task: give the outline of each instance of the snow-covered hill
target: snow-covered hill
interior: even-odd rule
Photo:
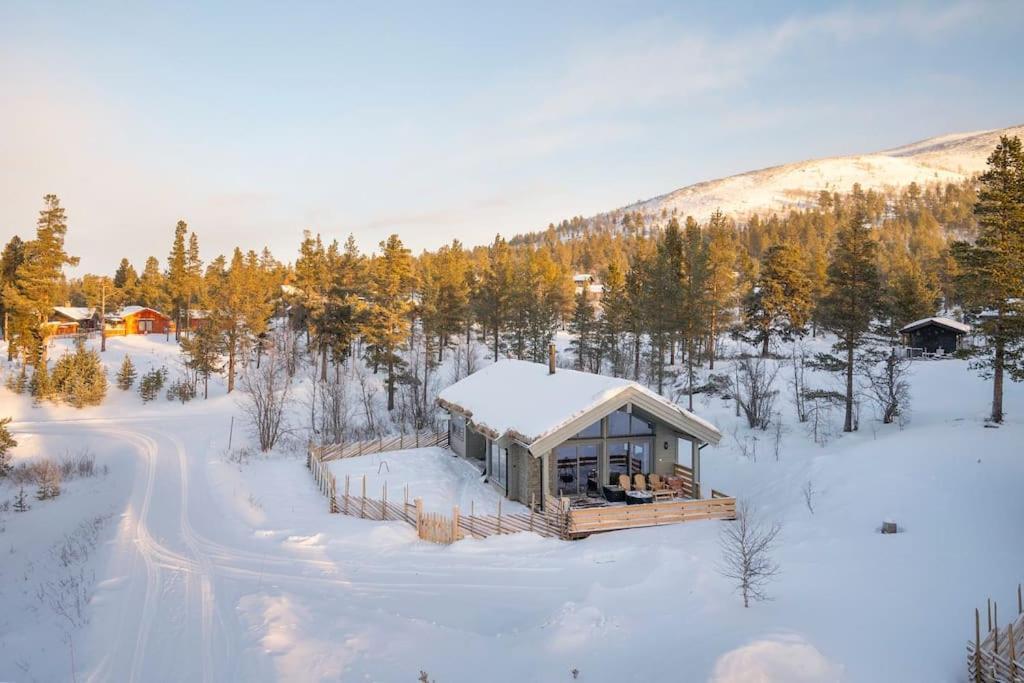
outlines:
[[[717,209],[740,219],[755,212],[764,213],[802,206],[814,201],[821,190],[848,192],[855,182],[867,189],[880,189],[935,182],[961,181],[982,170],[989,154],[1002,134],[1024,136],[1024,125],[1004,129],[946,135],[875,153],[798,162],[754,171],[688,186],[660,196],[625,207],[621,211],[637,211],[649,215],[658,215],[664,210],[704,221]]]

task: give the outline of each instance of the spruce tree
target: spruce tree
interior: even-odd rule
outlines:
[[[962,299],[972,313],[980,314],[979,327],[989,343],[975,358],[974,367],[981,370],[982,376],[994,380],[990,418],[996,424],[1004,420],[1003,399],[1004,378],[1007,374],[1012,381],[1024,381],[1024,152],[1019,138],[1003,136],[988,159],[987,169],[980,177],[981,185],[974,211],[979,227],[979,236],[974,244],[959,242],[953,245],[953,252],[961,271],[957,281]]]
[[[787,340],[804,333],[813,311],[812,286],[806,272],[806,266],[797,247],[789,244],[779,244],[769,248],[764,254],[758,278],[744,305],[744,326],[752,342],[760,344],[762,357],[767,357],[772,337],[781,337]]]
[[[203,383],[203,398],[208,399],[208,382],[211,375],[218,372],[223,368],[222,355],[224,341],[220,331],[212,320],[207,320],[197,330],[180,341],[185,367],[191,374],[191,386],[195,386],[200,378]]]
[[[156,257],[151,256],[147,258],[143,272],[139,279],[134,295],[134,300],[128,299],[130,303],[149,307],[170,314],[169,308],[170,302],[167,285],[164,276],[161,272],[159,262]]]
[[[10,342],[11,340],[9,320],[10,312],[5,293],[8,289],[15,286],[17,271],[24,259],[25,244],[16,234],[5,246],[0,256],[0,322],[3,328],[3,340]],[[13,359],[14,345],[8,344],[8,361]]]
[[[854,431],[854,379],[855,355],[869,331],[878,308],[879,281],[876,263],[876,247],[867,218],[864,196],[856,195],[853,213],[838,232],[828,271],[829,292],[821,301],[821,319],[823,327],[837,336],[838,340],[833,348],[835,355],[821,360],[823,366],[841,371],[845,379],[845,405],[844,432]]]
[[[137,374],[134,364],[129,356],[125,355],[117,375],[117,386],[122,390],[130,390],[134,384]]]
[[[35,402],[39,403],[45,400],[53,399],[54,393],[54,387],[50,375],[47,362],[45,358],[39,358],[33,368],[33,373],[29,385],[29,391]]]
[[[478,321],[483,325],[485,335],[491,335],[494,360],[498,360],[501,333],[507,322],[508,311],[514,275],[509,247],[506,241],[499,234],[488,249],[486,266],[482,272],[474,303],[475,314]]]
[[[734,234],[726,219],[720,211],[716,211],[710,219],[707,230],[706,274],[707,330],[707,355],[709,362],[709,369],[714,369],[714,364],[718,337],[725,330],[729,329],[733,321],[737,289],[736,274],[737,246]]]
[[[623,337],[627,332],[629,315],[625,276],[617,263],[613,261],[609,265],[604,284],[601,302],[602,314],[598,323],[599,344],[609,361],[611,371],[614,376],[621,377],[625,375],[624,351]]]

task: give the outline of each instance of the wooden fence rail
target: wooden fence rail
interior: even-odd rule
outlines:
[[[986,635],[982,637],[982,619],[980,610],[975,609],[975,639],[967,644],[967,659],[969,680],[975,683],[1024,683],[1024,594],[1022,594],[1022,585],[1018,583],[1016,614],[1011,616],[1004,627],[999,625],[998,604],[991,600],[987,601]]]
[[[447,430],[424,430],[409,435],[404,434],[390,437],[311,447],[323,462],[409,448],[438,447],[447,447],[449,442]]]

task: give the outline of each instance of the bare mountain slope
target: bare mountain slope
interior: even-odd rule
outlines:
[[[1024,136],[1024,125],[1005,129],[945,135],[871,154],[828,158],[787,164],[691,185],[661,196],[625,207],[624,211],[636,211],[655,216],[664,210],[705,220],[717,209],[734,216],[741,217],[757,212],[778,211],[805,205],[813,201],[821,190],[848,192],[855,182],[867,190],[937,182],[957,182],[981,171],[988,156],[1001,134]]]

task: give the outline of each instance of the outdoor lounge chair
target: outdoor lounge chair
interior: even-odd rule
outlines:
[[[640,473],[634,474],[634,489],[641,491],[645,491],[648,489],[646,479],[644,475]]]
[[[623,474],[619,476],[618,480],[619,482],[619,486],[625,491],[630,491],[631,489],[630,479],[628,475]]]

